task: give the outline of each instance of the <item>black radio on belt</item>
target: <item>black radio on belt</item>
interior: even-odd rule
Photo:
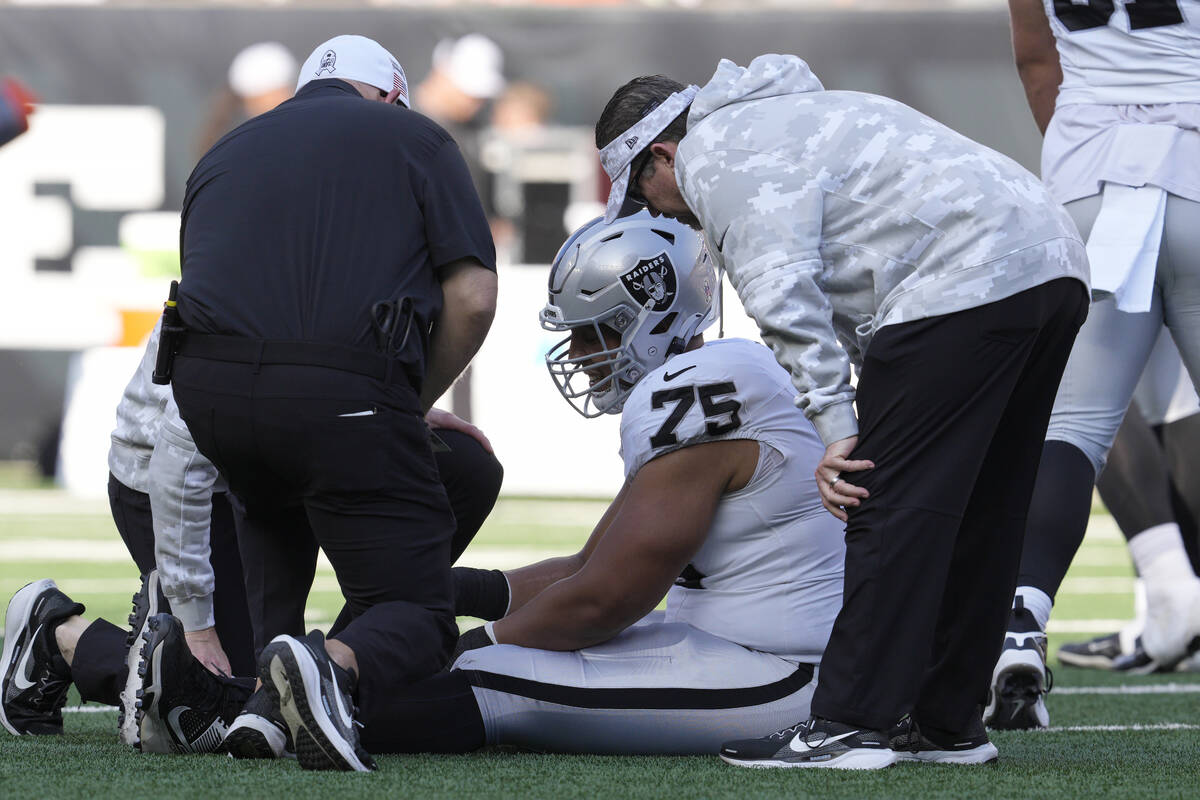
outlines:
[[[152,376],[153,383],[161,385],[169,384],[172,376],[175,356],[184,337],[186,330],[181,321],[177,307],[178,282],[172,279],[168,299],[165,301],[155,366]]]

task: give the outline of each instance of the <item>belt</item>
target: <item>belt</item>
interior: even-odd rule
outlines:
[[[290,365],[323,367],[365,376],[387,383],[403,378],[409,385],[419,390],[421,382],[412,365],[380,354],[336,344],[286,340],[268,340],[200,333],[189,331],[183,338],[177,352],[180,356],[227,362],[261,365]]]

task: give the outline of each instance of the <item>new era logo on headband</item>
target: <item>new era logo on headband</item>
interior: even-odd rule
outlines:
[[[638,141],[639,137],[637,136],[633,136],[627,139],[623,142],[631,151],[635,146]]]

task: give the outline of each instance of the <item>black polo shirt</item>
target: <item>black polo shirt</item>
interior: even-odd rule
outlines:
[[[188,180],[181,221],[182,278],[179,296],[179,313],[191,330],[263,339],[313,341],[377,350],[370,312],[375,302],[411,298],[417,319],[402,358],[423,368],[429,326],[443,307],[437,270],[468,256],[495,270],[495,252],[488,223],[457,145],[441,127],[415,111],[364,99],[348,83],[330,79],[310,82],[292,99],[230,132],[202,157]]]

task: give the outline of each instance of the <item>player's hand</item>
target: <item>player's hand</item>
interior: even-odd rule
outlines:
[[[425,414],[425,421],[432,430],[438,428],[458,431],[469,435],[478,441],[488,454],[494,454],[494,450],[490,442],[481,429],[449,412],[436,408],[432,408]]]
[[[831,443],[828,447],[816,470],[815,475],[823,504],[828,511],[844,523],[848,518],[846,507],[856,507],[870,495],[866,489],[849,483],[841,478],[841,473],[853,473],[873,468],[875,464],[868,460],[849,460],[849,456],[857,445],[858,437],[854,436]]]
[[[185,639],[194,657],[204,665],[207,669],[215,674],[226,676],[230,676],[232,671],[229,662],[214,628],[211,627],[194,631],[185,632]]]

